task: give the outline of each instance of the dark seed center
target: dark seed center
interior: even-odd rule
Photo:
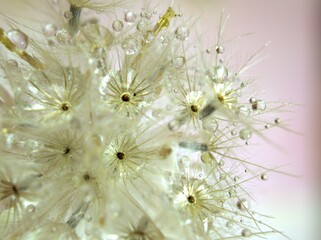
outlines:
[[[117,158],[121,160],[125,158],[125,154],[121,152],[118,152],[117,154]]]
[[[191,203],[191,204],[196,202],[196,201],[195,197],[194,197],[190,195],[190,196],[187,197],[188,202]]]
[[[69,105],[67,103],[63,103],[61,106],[61,109],[64,111],[68,111],[69,109]]]
[[[130,95],[127,93],[123,94],[121,97],[122,101],[126,102],[130,101]]]
[[[83,177],[83,178],[85,181],[89,181],[91,177],[90,176],[89,174],[85,174]]]
[[[192,111],[196,113],[197,111],[198,113],[198,107],[196,105],[192,105],[191,108]]]
[[[67,148],[64,148],[63,153],[66,154],[70,153],[71,149],[69,147],[65,147]]]

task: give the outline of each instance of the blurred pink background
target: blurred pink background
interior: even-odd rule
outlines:
[[[270,162],[274,164],[292,163],[285,171],[299,174],[301,178],[293,178],[275,174],[271,174],[267,184],[258,183],[254,191],[254,197],[257,201],[260,211],[276,218],[272,222],[274,226],[283,231],[293,240],[319,240],[321,236],[316,230],[321,226],[320,215],[320,150],[321,133],[320,104],[320,56],[321,50],[320,46],[321,14],[319,0],[271,0],[267,1],[249,0],[235,1],[237,0],[191,1],[182,1],[182,6],[188,2],[188,14],[194,15],[198,12],[202,13],[200,21],[200,32],[208,31],[207,37],[210,43],[215,38],[221,10],[225,7],[225,14],[231,15],[226,27],[227,39],[251,32],[255,34],[243,40],[239,53],[244,54],[249,54],[255,51],[268,41],[273,41],[264,53],[272,55],[249,71],[252,75],[258,77],[259,84],[265,89],[265,93],[268,98],[303,105],[292,108],[295,112],[281,115],[283,119],[289,119],[289,128],[304,134],[304,136],[300,136],[278,129],[268,136],[285,149],[285,153],[283,153],[263,141],[259,151],[255,153],[255,159],[263,163]],[[268,239],[284,239],[279,236],[269,236]]]
[[[268,98],[301,104],[302,106],[293,107],[294,113],[281,114],[283,120],[289,119],[290,128],[305,135],[300,136],[278,129],[268,136],[283,147],[287,153],[283,153],[263,141],[255,153],[255,159],[263,163],[268,162],[278,165],[291,162],[291,166],[283,169],[287,172],[295,173],[301,176],[300,178],[293,178],[275,174],[270,174],[268,182],[260,182],[253,192],[260,211],[275,217],[271,224],[282,230],[293,240],[316,240],[321,239],[321,235],[317,235],[316,230],[321,224],[319,217],[321,213],[319,188],[321,136],[320,92],[321,88],[320,55],[320,34],[321,26],[319,22],[321,13],[319,4],[320,0],[271,0],[267,1],[251,0],[183,0],[174,2],[174,6],[179,5],[184,17],[200,17],[197,27],[199,33],[206,33],[202,40],[210,46],[215,39],[221,11],[225,7],[225,14],[231,15],[226,27],[224,38],[227,39],[239,36],[249,32],[254,34],[243,41],[236,55],[248,56],[269,41],[273,43],[263,52],[272,56],[250,70],[251,75],[258,77],[259,85],[266,89],[265,93]],[[11,4],[19,1],[0,0],[0,9],[2,13]],[[164,10],[162,6],[171,3],[164,0],[158,10]],[[267,238],[272,240],[283,239],[279,236],[271,236]],[[141,1],[137,1],[139,7],[142,6]],[[151,1],[156,5],[158,1]],[[13,9],[16,11],[24,9]]]

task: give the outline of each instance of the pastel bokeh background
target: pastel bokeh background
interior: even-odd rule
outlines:
[[[246,33],[254,33],[241,42],[239,49],[235,49],[235,57],[244,57],[254,52],[267,42],[272,41],[271,45],[265,50],[266,54],[271,56],[250,70],[250,75],[257,77],[258,85],[265,90],[264,95],[269,99],[280,100],[299,104],[291,108],[294,112],[281,115],[282,121],[286,122],[290,129],[303,134],[303,136],[277,129],[268,136],[284,148],[283,152],[263,141],[254,149],[253,158],[261,163],[269,163],[278,165],[292,163],[283,170],[300,175],[299,179],[275,174],[270,174],[268,182],[253,184],[253,195],[257,202],[256,208],[263,213],[276,217],[270,223],[283,231],[293,240],[316,240],[321,239],[321,235],[316,232],[321,225],[320,219],[321,211],[320,205],[319,178],[321,157],[320,144],[321,139],[320,96],[321,85],[320,58],[320,31],[321,27],[319,19],[321,14],[319,0],[271,0],[267,1],[251,0],[182,0],[173,2],[174,7],[178,5],[186,18],[200,18],[195,26],[195,30],[203,34],[204,49],[214,43],[221,11],[225,7],[225,13],[231,16],[224,35],[225,39],[235,38]],[[0,0],[0,12],[15,12],[17,16],[21,13],[27,16],[20,4],[21,0]],[[171,1],[163,1],[158,8],[162,10]],[[267,238],[273,240],[283,239],[279,236],[272,236]],[[137,1],[138,7],[142,6],[141,1]],[[158,1],[153,1],[155,7]]]

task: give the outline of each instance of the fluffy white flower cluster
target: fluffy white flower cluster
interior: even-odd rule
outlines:
[[[251,198],[246,183],[254,179],[267,180],[269,172],[281,172],[260,165],[247,159],[244,149],[253,135],[265,138],[262,132],[272,127],[281,125],[279,117],[274,122],[264,120],[264,115],[281,108],[282,104],[265,102],[252,96],[251,80],[243,76],[244,71],[261,59],[258,51],[238,70],[224,60],[225,46],[222,36],[225,23],[221,23],[216,43],[205,51],[191,40],[193,24],[176,11],[173,5],[158,16],[157,10],[144,8],[140,11],[127,11],[121,16],[118,10],[127,2],[121,1],[106,4],[89,0],[56,0],[48,2],[48,12],[57,17],[45,19],[42,29],[33,30],[7,17],[10,27],[0,27],[1,59],[1,77],[5,84],[0,87],[0,239],[118,239],[141,240],[182,239],[235,239],[263,237],[267,234],[283,234],[263,222],[264,218],[250,207]]]

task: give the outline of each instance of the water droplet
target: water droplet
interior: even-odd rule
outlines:
[[[255,101],[256,103],[256,99],[253,97],[252,96],[249,100],[249,101],[252,105]]]
[[[181,56],[176,56],[175,58],[174,56],[173,63],[174,67],[176,68],[180,68],[184,66],[185,62],[185,57]]]
[[[27,213],[34,213],[36,211],[36,207],[32,204],[31,204],[27,206],[26,207],[25,209]]]
[[[253,102],[252,105],[252,109],[256,111],[257,110],[264,111],[266,109],[266,105],[264,101],[262,100],[257,100]]]
[[[225,50],[223,46],[216,46],[216,50],[215,48],[217,54],[223,54]]]
[[[226,224],[226,227],[231,228],[233,226],[233,222],[232,221],[228,221]]]
[[[281,119],[279,118],[277,118],[274,120],[275,124],[280,124],[281,123]]]
[[[152,42],[155,38],[155,36],[153,32],[148,32],[146,38],[145,39],[145,43],[148,44]]]
[[[71,37],[69,33],[68,33],[66,29],[59,29],[56,34],[57,39],[60,44],[68,44],[70,41]]]
[[[225,163],[222,159],[219,163],[219,166],[224,166],[225,164]]]
[[[266,174],[262,174],[261,176],[261,180],[265,181],[268,180],[268,175]]]
[[[270,128],[272,126],[269,124],[265,124],[264,128],[265,126],[265,130],[266,129]]]
[[[130,38],[126,40],[122,43],[122,47],[125,51],[126,55],[133,55],[137,53],[139,49],[140,46],[138,41],[137,40],[133,38]]]
[[[236,176],[234,177],[234,181],[238,181],[240,179],[238,178],[240,177]]]
[[[139,31],[143,31],[141,32],[147,31],[147,29],[148,25],[146,20],[145,19],[141,19],[138,23],[137,26],[137,30]]]
[[[249,207],[249,203],[246,199],[242,199],[238,201],[236,205],[238,209],[243,210],[243,211],[248,210],[250,206]]]
[[[237,132],[236,130],[232,130],[231,133],[232,136],[234,136],[238,133]]]
[[[190,33],[188,28],[184,26],[182,26],[178,28],[177,29],[175,32],[175,34],[176,38],[183,41],[187,39],[189,35],[189,33]]]
[[[210,54],[212,51],[209,47],[207,50],[206,48],[206,53]]]
[[[203,129],[208,131],[211,132],[215,132],[218,128],[218,124],[217,120],[213,117],[209,117],[211,118],[206,118],[203,120],[202,121],[203,125]]]
[[[228,69],[226,67],[222,66],[217,66],[213,68],[215,69],[214,70],[212,78],[214,81],[220,83],[226,80],[228,76]]]
[[[131,23],[135,22],[137,17],[135,13],[130,11],[126,13],[125,16],[125,21],[129,23]]]
[[[240,117],[243,118],[247,118],[249,116],[250,112],[250,111],[247,106],[243,105],[239,106],[238,106],[236,110],[236,114]]]
[[[170,121],[168,125],[169,130],[173,131],[177,131],[179,129],[180,125],[179,121],[178,121],[174,119],[175,120]]]
[[[48,24],[44,26],[43,29],[44,35],[47,37],[52,37],[56,35],[57,30],[57,26],[53,24]]]
[[[28,36],[19,30],[15,29],[13,30],[11,30],[6,34],[8,38],[15,46],[16,47],[21,50],[25,50],[28,46]]]
[[[242,129],[239,133],[240,138],[243,140],[247,140],[251,138],[252,134],[250,130],[251,129],[244,128],[246,129]]]
[[[207,164],[213,161],[214,159],[215,161],[215,159],[211,152],[203,152],[201,155],[201,159],[203,163]]]
[[[18,67],[18,62],[16,60],[10,59],[7,61],[7,64],[13,67]]]
[[[123,30],[124,26],[123,22],[120,20],[115,20],[112,25],[112,27],[114,31],[119,32]]]
[[[69,20],[73,18],[73,13],[70,11],[65,11],[64,14],[64,19],[65,17],[68,21]]]
[[[251,231],[248,229],[243,229],[242,232],[242,236],[245,237],[249,237],[251,235]]]

